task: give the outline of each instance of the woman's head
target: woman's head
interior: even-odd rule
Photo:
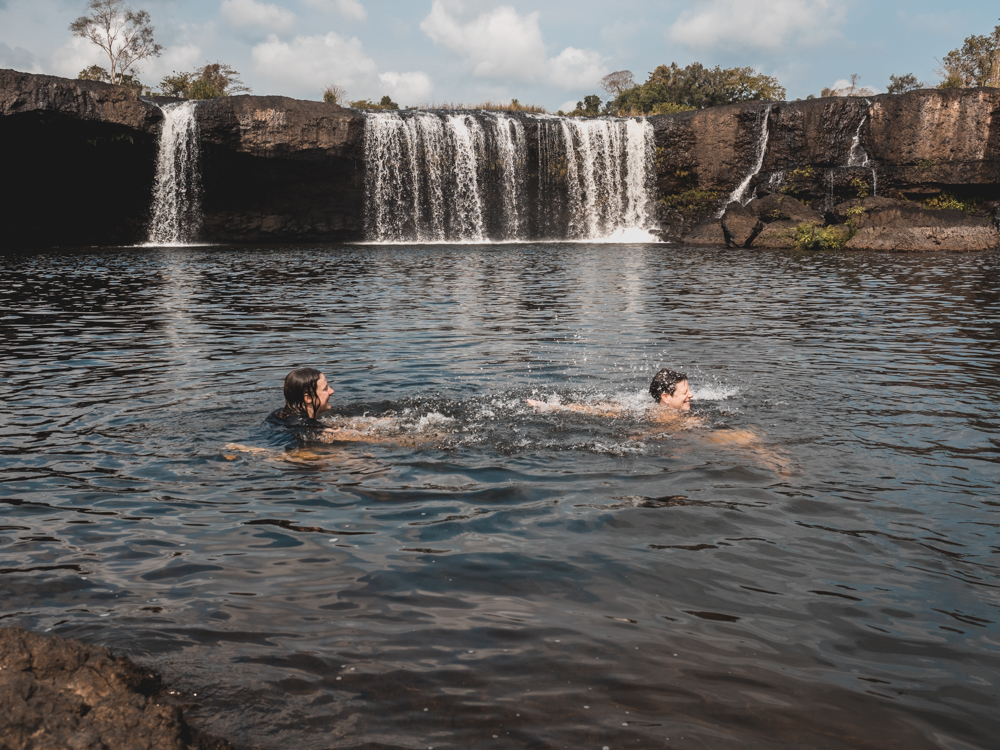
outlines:
[[[689,387],[687,375],[668,369],[662,369],[652,379],[649,389],[650,395],[659,404],[681,410],[689,410],[692,395]]]
[[[315,418],[325,411],[329,409],[329,399],[334,391],[329,386],[324,375],[317,369],[306,367],[291,371],[285,378],[283,391],[287,408],[302,415]]]

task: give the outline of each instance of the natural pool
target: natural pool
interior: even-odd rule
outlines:
[[[866,255],[703,251],[665,245],[526,244],[58,250],[3,254],[0,456],[0,622],[103,644],[155,668],[192,695],[193,715],[209,731],[258,747],[957,748],[996,747],[1000,664],[1000,255]],[[263,424],[289,368],[318,365],[336,388],[334,415],[395,415],[419,444],[300,445]],[[706,427],[650,435],[644,390],[662,365],[688,371]],[[523,402],[528,397],[631,405],[621,419],[531,411]],[[748,448],[712,442],[719,428],[754,428],[760,443]],[[265,453],[234,452],[229,443],[268,449]]]

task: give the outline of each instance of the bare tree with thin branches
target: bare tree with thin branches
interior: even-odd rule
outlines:
[[[154,29],[150,21],[150,15],[146,10],[135,11],[130,7],[124,6],[124,0],[90,0],[88,4],[89,15],[79,17],[68,28],[73,34],[89,40],[102,49],[109,57],[111,83],[120,84],[124,75],[132,71],[134,64],[141,60],[161,55],[163,47],[155,42],[153,36]]]
[[[623,70],[610,73],[602,78],[600,82],[601,87],[610,97],[616,97],[626,90],[635,86],[635,81],[632,72],[627,70]]]

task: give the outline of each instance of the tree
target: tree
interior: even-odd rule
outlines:
[[[163,96],[177,96],[194,100],[212,99],[250,91],[239,78],[240,74],[227,64],[216,62],[206,64],[203,68],[190,72],[174,72],[161,80],[160,89]]]
[[[79,72],[78,76],[78,80],[98,81],[103,82],[110,83],[110,75],[103,67],[96,65],[92,65]],[[152,93],[150,89],[141,83],[135,75],[130,73],[125,73],[119,81],[118,85],[133,89],[144,95],[149,95]]]
[[[877,95],[878,92],[870,88],[859,86],[860,75],[856,73],[850,75],[850,84],[842,88],[824,88],[821,92],[821,97],[869,97]]]
[[[645,83],[625,90],[616,97],[609,107],[609,111],[617,113],[634,113],[649,114],[657,108],[662,112],[667,104],[684,109],[674,111],[685,111],[745,101],[776,101],[785,99],[786,91],[774,77],[763,75],[748,67],[724,69],[718,66],[709,69],[696,62],[682,69],[675,63],[657,66]]]
[[[109,83],[120,84],[127,73],[135,74],[133,66],[141,60],[161,55],[163,47],[155,42],[153,36],[154,31],[148,12],[143,10],[136,12],[130,7],[123,7],[124,0],[90,0],[88,7],[90,15],[78,17],[68,28],[73,34],[89,40],[102,49],[109,56]]]
[[[627,70],[623,70],[610,73],[602,78],[600,82],[601,87],[607,95],[613,98],[636,85],[632,72]]]
[[[349,102],[349,106],[356,109],[377,110],[399,110],[399,105],[393,101],[387,94],[377,103],[371,101],[367,99],[356,100]]]
[[[77,79],[80,80],[106,82],[110,82],[110,76],[106,69],[96,64],[83,69],[78,75]]]
[[[900,76],[890,75],[890,83],[887,90],[888,94],[899,94],[918,89],[925,88],[926,84],[920,81],[912,74],[905,74]]]
[[[938,88],[981,87],[1000,87],[1000,24],[988,35],[972,35],[966,38],[962,46],[948,53],[941,62],[941,68],[937,71],[943,78]]]
[[[331,84],[326,87],[323,92],[323,101],[329,103],[340,105],[342,106],[346,99],[347,93],[345,88],[336,84]]]

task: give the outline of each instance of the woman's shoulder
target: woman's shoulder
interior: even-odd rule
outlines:
[[[307,429],[325,429],[326,425],[320,421],[302,414],[286,407],[282,407],[269,414],[267,418],[268,422],[284,428]]]

